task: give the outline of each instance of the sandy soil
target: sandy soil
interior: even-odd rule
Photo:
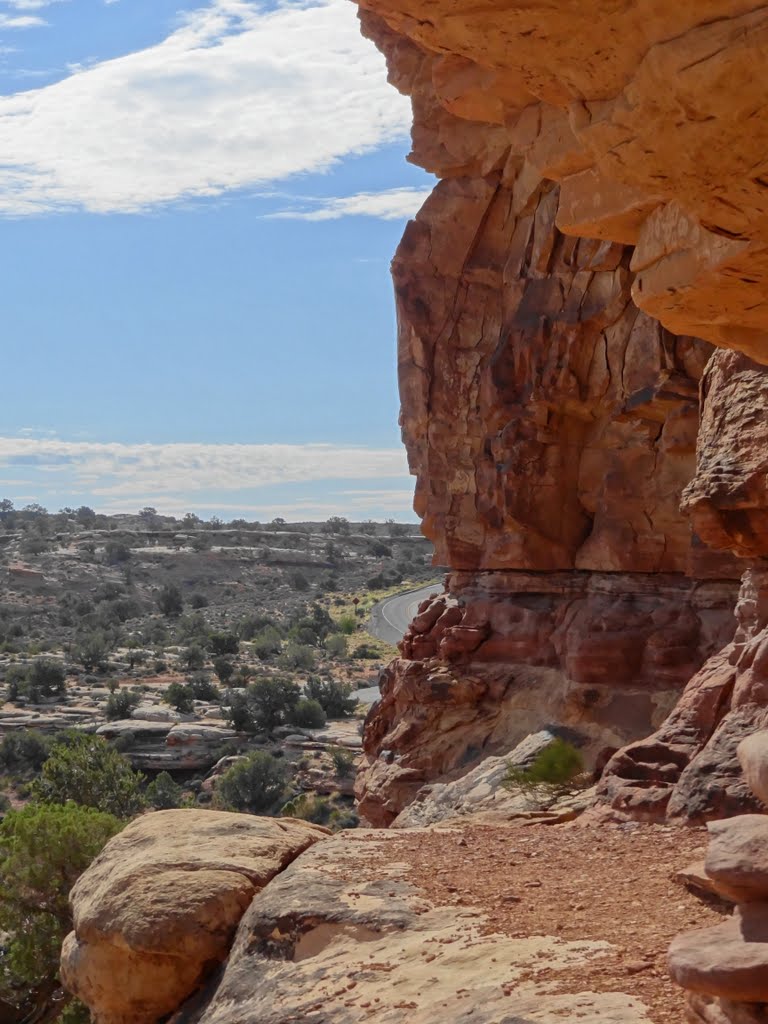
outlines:
[[[404,832],[393,852],[410,865],[409,880],[425,890],[435,903],[478,907],[488,918],[487,930],[515,938],[546,934],[567,939],[605,939],[617,948],[614,953],[568,971],[548,972],[546,960],[528,976],[534,981],[551,980],[560,991],[630,992],[644,1001],[655,1024],[678,1024],[683,1019],[683,994],[668,978],[665,967],[666,950],[671,938],[679,932],[716,923],[725,910],[702,902],[674,880],[675,873],[703,854],[707,830],[682,827],[629,824],[580,825],[578,821],[564,825],[498,826],[471,826],[423,832]]]

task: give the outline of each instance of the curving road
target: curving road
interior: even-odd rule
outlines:
[[[442,580],[428,586],[389,597],[379,602],[372,607],[369,627],[369,631],[379,639],[391,644],[398,643],[416,614],[419,603],[431,595],[442,593],[443,585]]]

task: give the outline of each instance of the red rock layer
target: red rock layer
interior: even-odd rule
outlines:
[[[423,604],[401,644],[402,655],[383,673],[381,701],[368,718],[364,735],[365,763],[357,782],[361,813],[374,825],[387,826],[425,783],[451,773],[461,773],[483,757],[507,751],[526,735],[547,726],[566,727],[582,745],[589,765],[603,764],[613,751],[659,726],[693,672],[731,637],[735,584],[729,581],[694,582],[677,575],[500,572],[478,573],[452,573],[448,593]]]
[[[387,56],[390,79],[414,104],[412,159],[443,179],[405,234],[393,264],[398,313],[403,435],[417,483],[415,506],[442,562],[454,568],[449,601],[426,609],[387,675],[383,699],[366,726],[367,767],[357,782],[365,815],[385,825],[421,784],[545,723],[576,722],[592,753],[656,728],[686,680],[728,637],[733,586],[703,627],[692,580],[737,578],[747,560],[767,555],[765,420],[767,372],[747,357],[768,362],[768,265],[767,134],[761,89],[768,16],[752,4],[709,0],[645,6],[606,3],[471,3],[459,0],[361,0],[361,25]],[[618,780],[613,802],[642,809],[647,770],[616,758],[609,771]],[[708,741],[719,758],[715,734],[704,729],[688,752],[704,758]],[[748,353],[719,353],[704,370],[710,346],[688,334]],[[694,479],[699,385],[702,380],[703,414]]]

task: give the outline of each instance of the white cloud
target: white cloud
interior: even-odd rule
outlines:
[[[53,85],[0,98],[0,212],[15,215],[78,207],[96,212],[137,211],[180,198],[220,194],[224,191],[276,181],[297,173],[325,170],[344,155],[364,152],[406,133],[410,121],[407,101],[387,84],[382,56],[359,33],[354,6],[346,0],[288,0],[271,12],[245,0],[215,0],[188,15],[178,29],[156,46],[82,69]]]
[[[14,15],[0,14],[0,29],[23,29],[43,26],[47,24],[45,20],[37,16]]]
[[[364,192],[345,197],[336,197],[324,199],[303,199],[301,208],[280,211],[267,216],[272,219],[297,219],[309,221],[322,221],[338,219],[347,216],[370,216],[388,220],[411,217],[417,212],[430,193],[430,189],[422,189],[410,187],[402,187],[376,192]]]
[[[139,494],[159,495],[181,493],[237,491],[289,483],[306,483],[325,480],[376,480],[407,477],[405,452],[401,448],[385,449],[319,444],[295,445],[199,444],[185,443],[163,444],[132,444],[67,441],[42,437],[0,437],[0,468],[18,470],[23,467],[45,473],[68,473],[76,486],[98,496],[118,499]]]

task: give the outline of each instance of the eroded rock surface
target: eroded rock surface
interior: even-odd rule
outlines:
[[[381,697],[365,724],[363,768],[356,781],[362,815],[374,825],[389,825],[424,785],[450,773],[466,772],[486,756],[504,753],[527,735],[545,727],[564,726],[583,749],[588,767],[601,767],[615,750],[659,727],[673,707],[683,687],[702,662],[728,642],[734,626],[732,610],[736,584],[722,581],[697,582],[673,575],[558,573],[464,573],[450,576],[450,594],[437,597],[423,607],[401,645],[404,657],[391,664],[382,675]]]
[[[614,946],[602,940],[565,940],[553,935],[488,935],[483,914],[471,906],[437,905],[415,879],[408,878],[401,833],[373,834],[360,831],[339,835],[310,849],[258,895],[242,920],[227,966],[206,990],[173,1018],[173,1024],[283,1024],[299,1020],[314,1024],[352,1024],[369,1018],[393,1024],[472,1021],[487,1024],[516,1019],[555,1024],[565,1014],[577,1014],[597,1023],[619,1022],[647,1024],[647,1007],[629,993],[592,991],[582,980],[567,982],[555,993],[550,980],[567,971],[587,970],[590,963],[612,953]],[[549,985],[531,975],[546,964]],[[444,840],[455,845],[457,835]]]
[[[658,818],[666,814],[702,821],[763,807],[749,787],[737,754],[740,742],[748,735],[768,725],[768,571],[754,568],[745,574],[736,611],[738,627],[733,642],[709,660],[691,680],[677,706],[656,733],[621,750],[608,764],[601,785],[606,800],[616,809],[639,817]]]
[[[256,894],[302,852],[327,834],[325,829],[292,819],[267,819],[215,811],[167,810],[142,816],[113,838],[77,883],[71,895],[75,930],[65,939],[60,973],[65,987],[89,1006],[98,1024],[152,1024],[177,1008],[227,955],[239,921]]]
[[[426,781],[473,767],[479,754],[548,724],[580,725],[595,761],[658,727],[691,676],[685,700],[644,748],[629,748],[611,767],[610,802],[638,815],[681,814],[701,819],[750,807],[734,754],[740,737],[762,723],[759,689],[744,681],[731,699],[732,669],[755,678],[730,648],[719,660],[702,665],[728,642],[735,587],[703,627],[692,581],[736,580],[750,562],[768,556],[766,511],[768,266],[768,172],[764,143],[768,123],[759,89],[768,17],[757,5],[719,0],[642,9],[594,0],[584,5],[450,3],[446,0],[360,0],[362,27],[387,57],[391,82],[413,100],[412,157],[442,180],[406,232],[394,260],[403,436],[417,481],[415,506],[442,562],[453,568],[447,600],[423,611],[386,678],[382,698],[366,729],[367,765],[358,786],[368,820],[387,825]],[[585,573],[614,575],[613,605],[575,598]],[[678,575],[676,602],[663,576],[652,595],[641,574]],[[539,717],[532,720],[517,695],[524,687],[536,695]],[[707,341],[731,350],[712,354]]]

